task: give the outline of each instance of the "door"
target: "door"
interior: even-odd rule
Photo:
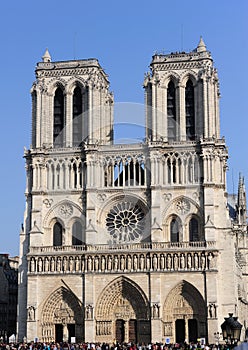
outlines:
[[[124,342],[125,334],[125,321],[121,319],[117,319],[116,322],[116,340],[119,344],[120,343]]]
[[[129,319],[129,342],[136,343],[137,343],[137,321],[135,319],[131,319],[130,321]]]
[[[197,342],[198,334],[197,320],[195,319],[189,319],[188,322],[188,326],[189,342],[193,342],[195,343]]]
[[[63,325],[61,324],[55,324],[55,341],[59,343],[62,342],[63,342]]]
[[[68,342],[71,342],[71,337],[75,337],[75,324],[67,324],[68,334]]]
[[[185,340],[185,320],[183,319],[177,319],[176,322],[176,342],[179,343],[183,343]]]

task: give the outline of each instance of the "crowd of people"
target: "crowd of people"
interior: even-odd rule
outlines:
[[[205,344],[197,343],[167,344],[159,343],[145,344],[123,343],[122,344],[116,343],[110,344],[102,343],[78,343],[74,344],[66,343],[33,343],[35,342],[27,343],[10,343],[10,344],[1,342],[0,345],[0,350],[229,350],[233,349],[233,345],[227,344]]]

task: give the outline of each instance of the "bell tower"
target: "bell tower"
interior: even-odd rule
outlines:
[[[196,48],[190,52],[172,52],[168,54],[155,54],[150,65],[151,70],[145,77],[144,83],[146,107],[146,138],[150,146],[151,154],[151,173],[152,197],[155,201],[152,205],[153,211],[151,222],[159,217],[159,204],[157,200],[161,186],[165,188],[173,196],[177,195],[199,199],[199,203],[204,209],[201,215],[201,226],[204,231],[205,240],[215,239],[216,232],[214,228],[216,223],[221,227],[227,223],[220,213],[225,211],[226,171],[227,150],[224,139],[220,138],[219,107],[220,92],[217,71],[213,64],[213,60],[202,38],[201,38]]]
[[[156,141],[163,140],[164,142],[187,141],[196,141],[201,139],[213,138],[217,139],[220,137],[219,116],[219,85],[217,72],[213,65],[211,53],[207,50],[202,37],[196,49],[188,53],[182,52],[173,52],[170,54],[155,54],[150,65],[151,73],[148,73],[145,79],[145,90],[147,110],[146,115],[146,136],[152,141]]]
[[[33,106],[32,129],[32,148],[49,147],[55,148],[66,147],[79,146],[82,142],[91,144],[97,141],[99,144],[112,144],[113,124],[111,109],[113,98],[108,90],[109,84],[107,76],[101,67],[97,59],[90,59],[61,62],[53,62],[47,49],[42,58],[43,60],[37,64],[36,71],[36,80],[31,90]]]
[[[146,133],[148,138],[154,141],[162,140],[166,142],[181,141],[195,141],[201,138],[214,138],[218,139],[220,135],[219,118],[219,85],[217,72],[213,65],[211,54],[207,49],[202,37],[196,49],[188,53],[184,52],[173,52],[170,54],[155,54],[152,59],[151,66],[151,74],[148,74],[145,81],[147,112],[146,118],[147,128]]]
[[[27,319],[27,310],[32,310],[32,316],[37,312],[38,302],[32,295],[37,293],[33,290],[33,277],[28,275],[28,268],[31,264],[27,257],[30,252],[38,247],[56,247],[76,245],[82,246],[87,242],[85,213],[87,212],[86,187],[87,187],[86,179],[91,177],[92,167],[87,151],[88,147],[94,148],[96,144],[107,146],[112,144],[113,132],[113,118],[112,111],[113,97],[109,90],[109,79],[96,58],[54,62],[48,50],[46,50],[41,61],[37,64],[35,72],[36,78],[31,90],[32,100],[32,138],[30,150],[25,150],[26,168],[26,208],[24,216],[24,224],[20,236],[20,254],[22,258],[20,266],[18,325],[18,339],[37,333],[33,317]],[[41,261],[37,266],[40,272],[47,271],[48,265]]]

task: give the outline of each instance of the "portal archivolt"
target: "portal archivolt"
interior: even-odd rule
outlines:
[[[200,337],[206,337],[206,312],[204,299],[198,290],[191,284],[185,281],[181,281],[175,288],[171,290],[164,304],[163,310],[164,332],[164,337],[170,337],[175,342],[184,342],[185,340],[190,341],[194,341]]]
[[[64,287],[60,287],[55,291],[53,293],[46,301],[42,311],[41,323],[42,327],[42,341],[60,341],[65,340],[62,338],[70,338],[70,336],[75,336],[79,339],[83,339],[83,318],[82,307],[79,302],[76,296],[69,290]]]
[[[150,312],[148,300],[144,293],[136,283],[125,277],[119,277],[109,284],[103,291],[98,299],[96,306],[96,336],[99,341],[110,339],[115,339],[119,342],[125,341],[132,342],[142,341],[146,342],[150,340],[150,328],[149,324]]]

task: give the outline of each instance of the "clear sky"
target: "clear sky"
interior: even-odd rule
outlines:
[[[142,104],[144,100],[143,83],[144,73],[148,71],[152,56],[155,52],[190,51],[196,47],[201,35],[212,56],[219,75],[221,96],[221,135],[225,136],[229,151],[228,192],[237,191],[239,171],[248,179],[248,91],[247,87],[248,77],[247,59],[248,55],[248,0],[214,0],[202,1],[197,0],[177,1],[160,0],[152,1],[143,0],[107,1],[64,0],[56,1],[13,0],[0,2],[1,73],[0,86],[1,92],[0,105],[1,117],[0,142],[3,159],[0,172],[1,206],[0,215],[1,229],[0,252],[19,255],[19,233],[25,207],[25,164],[23,158],[24,145],[29,149],[31,130],[31,106],[30,89],[35,78],[34,73],[35,66],[47,47],[54,61],[97,57],[109,77],[116,102],[132,102]]]

